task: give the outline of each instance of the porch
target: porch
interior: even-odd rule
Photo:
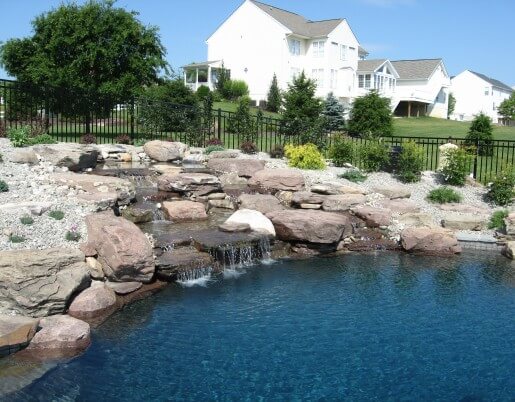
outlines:
[[[184,76],[184,84],[194,91],[196,91],[201,86],[206,86],[213,90],[214,90],[218,79],[219,73],[222,68],[222,61],[207,61],[200,63],[193,63],[183,66]]]

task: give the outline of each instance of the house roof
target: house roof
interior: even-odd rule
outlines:
[[[387,61],[387,59],[372,59],[368,60],[359,60],[358,63],[358,71],[369,72],[373,72]]]
[[[295,34],[307,37],[311,37],[314,38],[328,36],[344,19],[334,19],[319,21],[314,21],[308,20],[302,16],[276,7],[253,0],[249,0],[254,4],[281,24],[290,30]]]
[[[429,79],[437,67],[442,61],[442,59],[418,59],[416,60],[401,60],[391,61],[392,64],[397,71],[399,75],[401,80]]]
[[[479,73],[469,70],[471,73],[477,76],[487,82],[493,86],[512,92],[513,90],[511,87],[498,80],[489,77],[483,74]]]
[[[196,62],[185,65],[180,68],[185,68],[189,67],[193,68],[198,67],[206,67],[213,64],[218,63],[221,61],[219,60],[214,60],[214,61]]]

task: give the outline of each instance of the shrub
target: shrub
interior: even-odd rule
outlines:
[[[127,145],[131,144],[132,141],[130,136],[126,134],[120,134],[122,135],[118,135],[115,139],[115,143],[118,144],[125,144]]]
[[[418,145],[413,141],[408,141],[410,142],[403,143],[401,152],[398,161],[398,169],[397,173],[401,181],[406,182],[416,182],[420,180],[421,172],[425,165],[425,157],[424,148]]]
[[[59,210],[52,210],[54,211],[50,211],[48,215],[52,218],[56,220],[63,220],[65,213]]]
[[[30,216],[28,215],[26,215],[20,218],[20,222],[25,225],[32,225],[34,223],[34,219]]]
[[[211,146],[216,145],[224,147],[222,146],[224,145],[220,138],[214,137],[210,137],[206,142],[206,146]]]
[[[237,133],[242,141],[253,141],[256,134],[256,119],[251,115],[250,110],[250,99],[247,97],[240,98],[236,112],[230,115],[227,124],[227,131],[231,133]]]
[[[461,195],[451,188],[443,186],[432,190],[428,194],[427,199],[431,202],[440,204],[449,203],[459,203],[462,199]]]
[[[209,87],[205,85],[202,85],[197,89],[196,94],[199,99],[202,99],[206,97],[211,91]]]
[[[388,166],[390,159],[389,148],[383,143],[379,141],[370,141],[360,147],[360,155],[363,168],[366,172],[376,172],[384,169]]]
[[[289,166],[295,167],[303,169],[311,169],[316,170],[325,169],[326,165],[324,159],[318,148],[313,144],[298,145],[300,146],[286,145],[285,148],[285,155],[289,160],[288,162]]]
[[[245,81],[239,80],[229,80],[226,85],[229,87],[225,89],[225,90],[227,94],[230,99],[237,99],[241,97],[248,96],[249,92],[248,86]]]
[[[9,129],[7,135],[13,147],[23,147],[29,144],[30,132],[30,126],[24,126],[19,128],[13,128]]]
[[[0,192],[5,192],[9,191],[9,189],[8,185],[5,181],[1,180],[0,181]]]
[[[41,134],[31,138],[30,138],[28,143],[29,145],[46,144],[56,144],[57,142],[51,135],[47,134]]]
[[[481,112],[480,114],[476,116],[472,122],[467,135],[465,143],[468,146],[472,146],[477,147],[477,153],[481,156],[492,156],[493,152],[493,130],[490,117]]]
[[[241,142],[240,147],[241,151],[246,154],[254,154],[258,152],[258,148],[256,144],[250,141],[246,141],[242,143]]]
[[[267,96],[267,102],[266,107],[268,111],[274,112],[278,112],[281,106],[282,98],[281,92],[279,88],[276,74],[274,73],[270,87]]]
[[[25,238],[22,236],[21,235],[11,234],[9,237],[9,241],[12,243],[21,243],[25,241]]]
[[[333,94],[331,91],[327,96],[323,104],[323,108],[322,113],[325,119],[325,128],[331,131],[335,131],[344,129],[345,123],[344,114],[345,110],[344,107]]]
[[[505,227],[505,223],[504,219],[508,216],[509,212],[506,210],[498,210],[500,211],[495,211],[492,215],[489,222],[488,227],[490,229],[494,229],[503,230]]]
[[[341,178],[343,178],[352,182],[357,183],[364,182],[367,178],[367,176],[360,171],[356,169],[352,169],[338,176]]]
[[[134,146],[139,147],[144,146],[147,141],[148,143],[148,140],[143,138],[139,138],[134,140]]]
[[[487,198],[491,201],[498,205],[502,205],[502,206],[510,204],[515,194],[514,188],[515,184],[515,175],[513,172],[513,168],[510,166],[497,175],[493,182],[490,186],[490,188],[487,194]]]
[[[456,185],[460,186],[464,184],[467,177],[469,173],[469,166],[471,161],[472,155],[467,154],[466,150],[462,148],[447,151],[447,160],[445,165],[442,169],[442,172],[445,182],[452,185]]]
[[[348,124],[349,133],[354,136],[359,136],[363,138],[375,138],[387,136],[392,136],[393,132],[393,124],[389,98],[381,97],[376,91],[372,91],[364,96],[356,98],[353,103]]]
[[[5,138],[6,136],[6,127],[4,122],[1,118],[0,121],[0,138]]]
[[[223,146],[219,145],[211,145],[207,147],[206,147],[204,151],[204,154],[208,155],[209,154],[212,152],[217,151],[224,151],[225,149]]]
[[[97,142],[95,135],[91,134],[83,134],[85,135],[81,136],[80,141],[81,144],[96,144],[96,140]]]
[[[329,156],[333,161],[334,165],[338,167],[344,166],[345,163],[352,163],[355,155],[355,146],[352,140],[348,140],[340,138],[337,138],[334,144],[330,147],[329,152]]]
[[[279,159],[284,157],[284,153],[285,153],[283,145],[277,145],[270,151],[270,155],[272,159],[273,158]]]

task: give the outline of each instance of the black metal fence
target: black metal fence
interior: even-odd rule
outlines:
[[[0,136],[2,127],[6,130],[29,125],[38,133],[48,133],[59,141],[78,142],[85,133],[93,133],[98,144],[115,143],[122,135],[130,137],[132,141],[157,139],[182,141],[195,146],[205,146],[209,139],[215,137],[221,140],[226,148],[239,148],[246,136],[241,135],[235,113],[219,109],[206,111],[201,108],[153,101],[143,98],[124,100],[115,100],[79,91],[43,88],[24,85],[16,81],[0,80]],[[492,152],[487,157],[477,154],[471,159],[469,169],[476,179],[482,182],[490,181],[507,166],[515,164],[515,141],[506,141],[494,140],[491,145]],[[269,152],[278,145],[300,142],[299,136],[290,136],[283,134],[281,119],[260,115],[254,116],[252,139],[260,151]],[[439,146],[449,141],[445,138],[427,137],[386,137],[382,139],[386,146],[401,147],[405,141],[414,141],[425,149],[425,170],[437,170],[439,161]],[[325,143],[328,150],[340,133],[321,133],[318,142]],[[370,140],[359,138],[351,138],[356,146],[366,146]],[[451,141],[460,146],[466,146],[465,139],[455,139]],[[361,163],[358,152],[352,163],[360,168]]]

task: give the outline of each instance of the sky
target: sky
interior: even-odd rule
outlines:
[[[454,76],[466,69],[479,72],[513,86],[515,85],[515,45],[512,40],[515,35],[515,0],[302,0],[261,0],[266,3],[300,14],[311,20],[346,18],[362,46],[370,52],[369,59],[378,58],[398,59],[443,58],[449,74]],[[139,12],[138,18],[145,24],[159,27],[161,40],[167,51],[167,60],[174,69],[191,62],[205,61],[207,56],[206,40],[229,15],[244,1],[242,0],[117,0],[117,6]],[[31,20],[36,16],[60,5],[62,0],[0,0],[0,43],[15,37],[31,36]],[[6,72],[0,68],[0,78],[9,78]]]

